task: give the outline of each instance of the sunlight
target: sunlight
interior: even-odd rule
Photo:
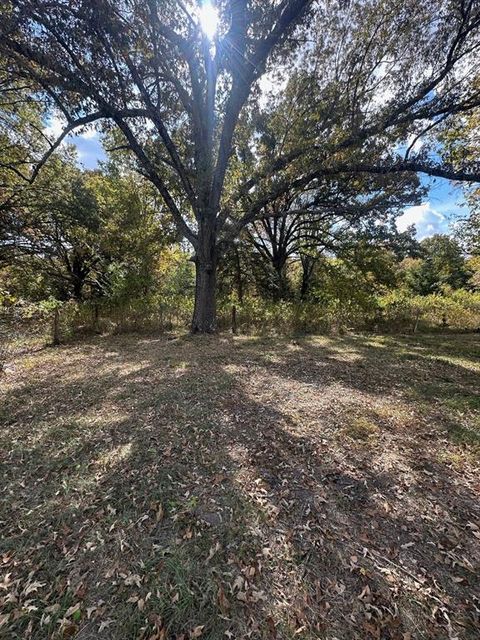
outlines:
[[[205,0],[199,9],[199,19],[201,28],[203,32],[209,40],[213,40],[217,31],[218,25],[218,12],[216,8],[212,4],[209,0]]]

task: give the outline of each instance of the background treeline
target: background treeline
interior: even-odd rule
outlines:
[[[325,213],[313,215],[298,205],[306,195],[293,192],[268,205],[264,218],[252,222],[225,250],[218,278],[219,328],[248,332],[323,332],[348,330],[407,331],[446,329],[475,330],[480,327],[480,253],[474,213],[467,222],[457,224],[455,236],[436,235],[417,242],[413,226],[400,234],[394,222],[419,185],[369,179],[326,184],[322,196]],[[94,171],[79,170],[73,150],[68,148],[51,159],[31,186],[23,187],[2,218],[2,242],[0,258],[0,296],[4,334],[50,335],[56,322],[56,340],[90,331],[169,330],[187,327],[192,313],[195,276],[189,248],[180,239],[155,189],[125,163],[111,159]]]
[[[424,203],[427,193],[419,175],[450,180],[465,186],[479,184],[480,40],[480,4],[472,0],[370,0],[331,0],[218,0],[210,5],[196,0],[113,1],[5,0],[2,4],[0,26],[0,240],[4,297],[19,310],[20,300],[37,304],[46,300],[57,316],[70,326],[105,328],[182,326],[188,311],[191,333],[211,333],[230,324],[234,305],[238,330],[312,331],[369,328],[404,330],[438,327],[475,328],[475,265],[465,263],[475,254],[475,217],[456,241],[434,239],[442,247],[415,244],[413,233],[397,234],[395,220],[408,207]],[[64,146],[71,136],[89,131],[101,137],[109,159],[100,172],[80,173]],[[478,199],[473,186],[467,197],[474,217]],[[217,18],[205,24],[205,8]]]

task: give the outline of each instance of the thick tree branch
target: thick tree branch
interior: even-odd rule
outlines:
[[[163,198],[180,232],[196,247],[197,243],[197,237],[187,224],[182,215],[164,182],[157,172],[154,166],[137,140],[131,129],[126,122],[122,119],[121,115],[113,115],[112,117],[126,138],[130,147],[145,170],[147,178],[156,186]]]

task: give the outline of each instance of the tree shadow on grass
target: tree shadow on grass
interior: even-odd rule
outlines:
[[[54,351],[20,384],[13,383],[5,398],[3,519],[5,566],[9,638],[51,638],[68,634],[77,638],[223,637],[294,638],[424,638],[475,638],[479,613],[475,590],[477,506],[469,478],[438,458],[438,446],[432,446],[432,429],[411,405],[408,425],[393,423],[374,399],[393,398],[407,404],[414,379],[432,372],[425,358],[405,361],[391,351],[382,359],[364,340],[308,342],[203,338],[174,341],[122,337]],[[449,375],[470,387],[475,380],[448,363]],[[352,419],[366,416],[374,431],[352,431]]]
[[[448,429],[448,434],[454,442],[480,446],[480,397],[478,393],[480,386],[480,370],[479,366],[480,348],[476,336],[452,336],[453,346],[444,338],[438,340],[438,345],[432,337],[404,337],[400,339],[387,338],[377,339],[354,337],[323,339],[321,346],[317,346],[314,340],[304,339],[287,344],[287,348],[278,354],[275,363],[265,359],[263,363],[279,380],[283,379],[311,385],[314,390],[345,387],[349,391],[344,397],[347,407],[353,392],[366,393],[373,400],[385,395],[415,405],[415,419],[434,418],[440,430]]]

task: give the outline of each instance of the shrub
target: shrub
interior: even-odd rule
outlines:
[[[318,333],[341,332],[365,326],[366,322],[371,319],[372,313],[368,313],[354,304],[332,301],[320,303],[316,302],[305,302],[287,301],[275,302],[267,301],[257,297],[248,297],[241,304],[230,300],[222,302],[219,309],[219,325],[221,329],[228,329],[231,325],[231,308],[235,304],[237,311],[237,326],[239,332],[259,334],[271,333],[277,334]]]
[[[381,328],[390,331],[412,331],[416,328],[420,330],[450,329],[466,331],[480,329],[480,294],[463,290],[457,290],[443,295],[435,294],[424,296],[413,296],[401,291],[396,291],[379,298],[379,305],[382,310]]]
[[[470,292],[465,290],[447,291],[442,295],[414,296],[403,290],[397,290],[386,295],[373,298],[368,306],[347,300],[329,299],[313,302],[290,301],[274,302],[257,297],[246,297],[241,305],[235,297],[225,298],[219,302],[218,317],[219,330],[231,330],[232,306],[236,306],[236,329],[241,334],[273,334],[288,335],[318,333],[343,333],[349,331],[372,331],[400,333],[419,331],[477,331],[480,327],[480,292]],[[172,294],[165,296],[156,296],[126,301],[101,300],[78,303],[71,301],[63,304],[52,298],[35,304],[18,301],[0,306],[0,370],[12,351],[39,344],[52,343],[53,339],[54,318],[57,309],[59,340],[63,341],[87,333],[158,332],[188,329],[193,310],[193,299],[190,295]]]
[[[236,309],[237,330],[242,333],[264,334],[329,333],[340,333],[350,330],[359,330],[389,332],[405,332],[441,330],[472,331],[480,328],[480,294],[462,290],[448,292],[444,295],[414,296],[404,291],[397,291],[372,299],[369,306],[350,301],[328,300],[321,302],[310,302],[284,301],[275,303],[256,297],[245,298],[241,305],[234,299],[226,299],[219,305],[219,328],[225,330],[231,328],[231,309],[234,304]]]

